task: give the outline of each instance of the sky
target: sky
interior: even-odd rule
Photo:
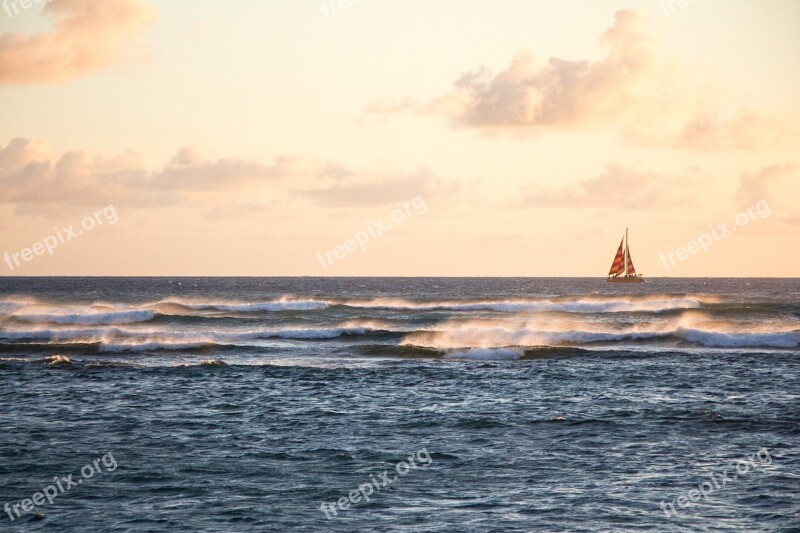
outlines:
[[[0,0],[0,275],[605,276],[627,227],[635,269],[646,276],[797,276],[800,272],[800,109],[799,2],[740,0],[480,0],[259,0],[170,2],[151,0]]]

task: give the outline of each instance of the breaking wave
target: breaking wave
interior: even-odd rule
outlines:
[[[734,348],[756,348],[761,347],[784,348],[794,348],[800,346],[800,331],[790,331],[766,333],[750,332],[739,333],[681,328],[676,333],[679,338],[688,342],[709,347]]]
[[[429,347],[440,350],[498,349],[512,347],[551,346],[578,346],[598,344],[639,343],[644,342],[679,343],[718,348],[797,348],[800,344],[800,328],[796,325],[774,326],[772,330],[762,327],[760,331],[740,331],[738,326],[733,328],[715,324],[692,327],[678,323],[663,323],[623,328],[614,328],[588,323],[583,325],[594,329],[574,329],[574,323],[567,323],[565,328],[556,329],[552,323],[538,328],[535,324],[503,324],[488,326],[480,322],[446,323],[435,330],[416,331],[405,336],[400,344]]]
[[[146,338],[155,337],[160,335],[172,339],[198,339],[198,334],[193,332],[160,330],[146,330],[111,328],[98,328],[96,329],[45,329],[14,331],[0,331],[0,340],[29,340],[64,341],[79,339],[93,339],[100,340],[118,338]],[[203,332],[202,338],[215,341],[226,340],[232,341],[239,340],[252,340],[276,338],[305,340],[320,339],[331,339],[343,336],[352,336],[363,335],[373,331],[379,331],[361,327],[337,327],[333,328],[295,328],[268,330],[247,330],[243,331],[231,330],[220,330]]]
[[[403,299],[381,298],[366,300],[344,299],[317,299],[285,296],[277,299],[257,302],[229,301],[208,301],[174,298],[139,304],[108,304],[97,302],[89,304],[67,304],[45,303],[29,297],[9,297],[0,301],[0,317],[36,324],[69,324],[80,325],[129,324],[152,321],[157,318],[230,318],[245,317],[249,314],[318,311],[333,307],[348,309],[426,312],[431,311],[446,311],[463,313],[480,311],[502,313],[539,313],[543,312],[579,314],[628,313],[640,312],[649,313],[698,309],[716,302],[714,298],[706,296],[668,295],[651,295],[634,297],[604,296],[486,300],[469,300],[415,301]]]
[[[140,322],[145,322],[153,319],[156,314],[154,311],[146,310],[130,310],[128,311],[96,312],[89,311],[73,313],[15,313],[11,315],[14,319],[31,323],[69,324],[88,325],[133,323]]]
[[[299,350],[305,345],[330,343],[324,350],[311,349],[315,353],[333,353],[349,357],[354,353],[369,357],[432,358],[487,360],[529,359],[602,350],[629,351],[643,346],[645,351],[691,348],[728,349],[791,349],[800,347],[800,322],[796,305],[771,299],[762,301],[698,294],[604,295],[588,294],[581,296],[548,296],[524,298],[449,299],[379,298],[364,299],[287,296],[251,301],[221,298],[156,298],[141,303],[50,301],[16,294],[0,299],[0,353],[33,353],[39,356],[68,353],[214,352],[246,348],[249,354]]]
[[[695,309],[718,300],[710,297],[690,296],[653,295],[640,297],[599,297],[535,299],[514,299],[490,301],[457,301],[421,302],[399,299],[348,300],[339,305],[360,308],[396,310],[431,311],[490,311],[506,313],[533,312],[596,313],[641,312],[657,312],[676,309]]]
[[[473,348],[465,350],[459,350],[451,351],[446,353],[446,358],[457,359],[490,360],[495,360],[518,359],[524,354],[524,350],[511,348]]]
[[[61,355],[53,355],[42,360],[42,362],[50,366],[71,366],[72,362],[67,356]]]
[[[175,299],[162,300],[152,305],[167,305],[202,311],[208,310],[213,311],[246,312],[264,312],[299,311],[324,309],[329,306],[329,302],[310,299],[292,299],[285,297],[280,299],[262,302],[195,302],[187,300]]]

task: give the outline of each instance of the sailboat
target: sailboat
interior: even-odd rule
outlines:
[[[629,251],[628,240],[628,230],[627,228],[617,252],[606,280],[607,282],[626,283],[643,283],[644,279],[642,275],[636,273]]]

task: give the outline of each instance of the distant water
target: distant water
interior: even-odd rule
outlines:
[[[602,279],[475,278],[0,278],[0,505],[18,503],[63,477],[111,451],[119,467],[98,473],[21,518],[0,514],[0,530],[107,531],[797,531],[800,499],[800,279],[668,279],[633,285],[608,284]],[[330,519],[319,509],[322,502],[333,503],[423,448],[430,455],[430,467],[417,468]],[[771,458],[667,518],[662,507],[763,449]]]

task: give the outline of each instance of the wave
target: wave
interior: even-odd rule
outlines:
[[[757,312],[789,312],[784,309],[775,311],[767,304],[756,308],[732,302],[721,303],[721,298],[709,295],[656,294],[635,296],[605,296],[593,295],[569,297],[516,298],[487,300],[441,300],[427,301],[391,298],[357,299],[321,299],[310,297],[284,296],[276,299],[252,302],[232,300],[206,300],[182,298],[170,298],[137,304],[95,302],[90,304],[65,304],[45,303],[31,298],[16,296],[0,300],[0,317],[36,324],[93,325],[131,324],[151,321],[161,323],[182,320],[261,320],[260,313],[304,313],[332,308],[339,310],[376,310],[424,313],[442,311],[457,313],[482,312],[517,314],[560,313],[576,315],[596,315],[634,313],[668,315],[696,310],[734,314],[738,310],[745,314]],[[360,317],[365,320],[375,320],[381,317]]]
[[[134,352],[181,351],[219,349],[264,348],[264,344],[255,344],[249,341],[276,339],[310,341],[335,339],[341,337],[369,335],[375,333],[376,337],[397,336],[397,333],[379,331],[354,327],[348,328],[337,327],[333,328],[295,328],[267,330],[190,332],[184,331],[161,331],[112,328],[96,329],[41,330],[19,331],[0,331],[0,346],[0,352],[58,350],[71,352]]]
[[[184,351],[216,349],[223,349],[234,350],[246,348],[264,349],[264,345],[248,344],[247,341],[277,338],[291,340],[328,340],[347,335],[363,335],[365,331],[350,330],[339,328],[324,330],[299,330],[266,331],[213,336],[190,334],[179,336],[175,338],[147,338],[117,342],[106,339],[99,342],[99,352],[145,352],[168,351]]]
[[[685,343],[714,348],[795,348],[800,346],[800,329],[778,329],[770,331],[729,331],[707,327],[690,327],[672,324],[653,324],[622,329],[592,329],[573,329],[551,330],[536,328],[526,324],[513,328],[508,325],[491,327],[474,326],[470,324],[444,323],[440,329],[417,331],[404,337],[400,344],[424,346],[439,350],[502,349],[510,347],[551,346],[580,346],[584,345],[653,342]]]
[[[518,359],[524,354],[524,350],[519,348],[471,348],[466,350],[455,350],[446,353],[445,357],[453,359],[488,360],[499,360]]]
[[[270,330],[247,332],[241,332],[233,335],[233,339],[248,340],[276,338],[304,340],[321,339],[331,339],[343,336],[352,336],[363,335],[373,330],[358,327],[354,328],[291,329],[277,330]]]
[[[101,343],[97,342],[36,342],[14,343],[4,343],[0,342],[0,353],[9,353],[13,354],[26,353],[46,353],[61,352],[87,354],[94,354],[100,352]]]
[[[475,327],[468,323],[459,325],[447,323],[434,330],[417,330],[411,332],[360,327],[304,328],[198,331],[179,331],[113,328],[47,329],[20,331],[0,331],[0,349],[5,352],[15,349],[59,348],[71,351],[81,348],[91,351],[131,351],[188,350],[213,347],[263,348],[268,345],[256,343],[273,339],[308,341],[323,341],[349,337],[360,337],[373,340],[398,341],[393,354],[403,357],[411,355],[430,356],[413,352],[419,348],[425,348],[439,354],[459,353],[471,350],[514,349],[517,357],[523,356],[526,349],[544,347],[573,347],[600,345],[620,346],[629,343],[669,343],[672,347],[684,343],[712,348],[795,348],[800,346],[800,329],[764,331],[727,331],[719,329],[668,325],[635,327],[622,329],[585,329],[543,330],[524,325],[514,328],[507,324],[503,327]],[[369,355],[381,355],[386,345],[380,345],[376,352],[370,352],[369,345],[362,345]],[[465,357],[480,358],[482,352],[476,351]],[[513,356],[492,354],[489,358]]]
[[[789,331],[765,333],[749,332],[736,333],[685,328],[680,328],[676,333],[679,338],[688,342],[709,347],[732,348],[757,348],[761,347],[782,348],[794,348],[800,346],[800,331]]]
[[[99,347],[99,352],[112,353],[117,353],[126,352],[130,353],[145,352],[172,351],[190,351],[202,349],[236,348],[235,346],[227,345],[210,340],[198,340],[195,341],[183,342],[167,340],[155,340],[147,342],[131,343],[101,343]]]
[[[14,295],[0,298],[0,353],[19,351],[41,356],[62,353],[134,352],[243,350],[254,353],[300,350],[305,343],[329,343],[328,351],[379,356],[484,359],[523,359],[550,356],[553,349],[630,351],[649,352],[654,349],[745,348],[791,349],[800,347],[800,321],[790,313],[793,303],[749,302],[747,297],[721,297],[703,294],[664,294],[644,295],[585,295],[565,297],[546,295],[524,298],[451,299],[377,298],[366,299],[293,296],[248,301],[211,297],[198,298],[158,297],[140,303],[57,301]]]
[[[155,311],[147,310],[127,310],[123,311],[100,312],[82,311],[71,313],[25,313],[15,312],[10,316],[17,320],[31,323],[58,324],[94,325],[107,324],[116,324],[145,322],[153,319],[156,315]]]
[[[202,333],[183,331],[125,329],[117,328],[69,329],[48,329],[0,331],[0,340],[15,341],[52,341],[57,342],[81,339],[85,340],[90,339],[97,342],[103,342],[115,339],[131,340],[136,339],[165,338],[171,340],[195,340],[199,339],[211,341],[240,341],[276,338],[301,340],[332,339],[344,336],[356,336],[377,333],[391,334],[396,332],[377,330],[364,327],[335,327],[331,328],[297,328],[250,330],[243,331],[233,330],[225,330],[207,331]]]
[[[140,304],[114,304],[99,302],[88,304],[79,304],[75,303],[59,305],[54,303],[45,304],[33,298],[17,297],[8,297],[0,301],[0,316],[23,322],[42,324],[63,324],[86,325],[121,324],[147,322],[159,317],[183,316],[190,317],[219,318],[219,313],[231,313],[230,318],[237,318],[239,313],[308,311],[324,309],[330,306],[328,302],[310,299],[294,299],[286,297],[274,300],[259,302],[238,302],[232,301],[210,302],[196,302],[178,299],[170,299]]]
[[[71,366],[72,362],[67,356],[63,355],[53,355],[42,360],[41,362],[46,364],[50,366]]]
[[[354,351],[364,356],[377,357],[428,358],[492,360],[511,359],[542,359],[554,357],[564,357],[585,355],[594,353],[590,350],[574,347],[545,346],[527,347],[512,346],[489,348],[441,349],[410,344],[370,344],[354,347]]]
[[[218,359],[208,359],[200,362],[198,366],[205,367],[225,367],[229,365],[222,360]]]
[[[210,310],[215,311],[242,312],[262,312],[299,311],[324,309],[328,307],[329,302],[311,299],[290,299],[285,297],[280,299],[262,302],[194,302],[186,300],[174,299],[162,300],[154,304],[156,307],[160,305],[182,307],[188,309],[202,311]]]
[[[424,359],[433,358],[441,358],[444,352],[432,347],[419,346],[408,344],[368,344],[355,347],[354,350],[363,355],[373,357],[393,357],[413,359],[424,358]]]
[[[9,314],[28,305],[36,304],[37,300],[31,297],[25,296],[9,296],[4,298],[0,299],[0,313],[5,314]]]
[[[398,299],[346,300],[337,305],[349,307],[375,309],[411,311],[489,311],[509,313],[528,312],[600,313],[635,312],[656,312],[680,309],[695,309],[718,300],[711,297],[693,296],[652,295],[640,297],[592,297],[537,299],[516,299],[485,301],[478,300],[456,301],[420,302]]]
[[[0,340],[43,341],[66,341],[84,338],[98,338],[106,336],[123,336],[129,332],[116,328],[95,328],[93,329],[45,329],[23,330],[0,331]]]

